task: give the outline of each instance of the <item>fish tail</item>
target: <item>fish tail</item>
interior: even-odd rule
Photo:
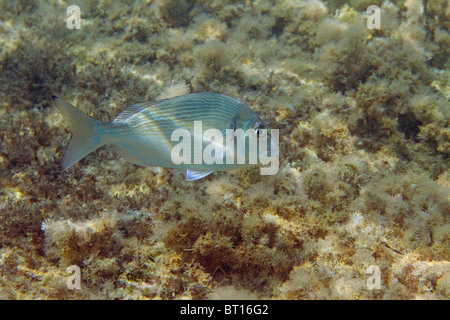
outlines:
[[[63,170],[67,169],[90,153],[94,151],[105,144],[104,139],[102,139],[102,133],[106,128],[106,124],[87,115],[74,106],[53,95],[53,100],[56,106],[69,126],[72,133],[72,136],[68,144],[60,165]]]

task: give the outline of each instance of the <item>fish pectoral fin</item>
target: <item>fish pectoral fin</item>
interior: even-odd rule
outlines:
[[[175,168],[174,167],[173,172],[177,174],[181,174],[181,173],[183,174],[187,171],[184,169],[179,168]]]
[[[190,169],[186,170],[186,181],[192,181],[201,179],[209,175],[215,171],[197,171],[189,170]]]

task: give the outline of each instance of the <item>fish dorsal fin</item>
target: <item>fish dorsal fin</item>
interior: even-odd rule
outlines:
[[[128,107],[119,114],[112,122],[114,123],[121,122],[125,121],[132,116],[152,106],[157,104],[159,102],[152,101],[148,101],[150,102],[145,102],[132,105]]]
[[[209,175],[215,171],[197,171],[189,170],[190,169],[186,170],[186,181],[192,181],[201,179]]]

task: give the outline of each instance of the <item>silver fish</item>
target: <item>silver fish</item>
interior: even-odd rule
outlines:
[[[238,129],[245,131],[249,129],[257,135],[265,130],[270,138],[270,130],[265,122],[251,109],[240,101],[222,94],[208,93],[194,93],[158,101],[146,102],[133,105],[124,110],[109,124],[103,123],[87,115],[72,105],[54,96],[54,103],[71,129],[72,135],[61,163],[62,169],[67,169],[93,151],[106,144],[111,144],[117,147],[118,152],[128,161],[141,166],[174,168],[178,172],[184,172],[188,181],[200,179],[215,171],[234,170],[250,164],[248,160],[257,150],[253,150],[247,146],[239,151],[232,145],[233,150],[227,149],[224,141],[216,141],[204,136],[203,132],[213,128],[221,133],[228,139],[227,132],[234,132]],[[231,154],[236,161],[219,161],[211,164],[195,161],[195,151],[192,156],[192,161],[176,164],[173,159],[173,150],[177,143],[173,136],[174,131],[181,128],[186,129],[191,135],[193,142],[201,145],[202,151],[208,145],[213,144],[223,146],[224,152],[220,154],[216,151],[216,155],[224,158]],[[195,123],[201,123],[202,130],[199,134],[195,132]],[[238,158],[245,158],[245,161],[237,161]],[[268,145],[273,147],[273,140]],[[270,149],[265,155],[270,155]]]

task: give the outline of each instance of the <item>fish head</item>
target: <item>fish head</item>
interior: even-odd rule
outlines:
[[[272,130],[269,126],[258,114],[248,107],[244,105],[239,114],[235,119],[234,125],[235,129],[242,129],[242,131],[246,133],[249,143],[246,143],[245,154],[239,154],[239,150],[237,150],[237,157],[245,157],[250,160],[253,157],[257,157],[266,156],[264,157],[278,156],[278,140],[273,139],[272,134]],[[249,140],[258,141],[252,145],[251,141]]]

